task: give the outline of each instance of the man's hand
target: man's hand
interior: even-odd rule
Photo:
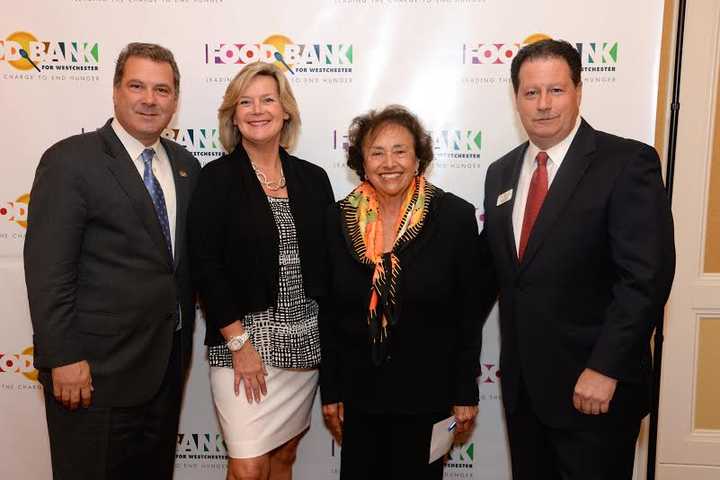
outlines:
[[[338,445],[342,445],[342,436],[344,417],[344,404],[341,402],[337,403],[329,404],[321,406],[324,420],[327,427],[334,438]]]
[[[574,389],[573,402],[574,407],[579,411],[583,413],[596,415],[608,412],[610,402],[613,398],[617,383],[616,379],[606,376],[594,370],[586,368],[579,377]]]
[[[71,410],[77,409],[80,404],[87,409],[90,405],[93,388],[91,375],[89,365],[87,361],[83,360],[78,362],[58,367],[52,368],[52,374],[53,394],[56,400],[62,403],[63,406]]]

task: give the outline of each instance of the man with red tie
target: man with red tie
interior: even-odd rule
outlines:
[[[512,62],[511,72],[517,110],[529,139],[488,167],[485,189],[485,221],[482,240],[492,255],[499,292],[500,313],[502,390],[514,479],[631,479],[635,447],[641,421],[649,409],[651,357],[650,337],[670,292],[675,263],[672,217],[664,191],[657,152],[649,145],[594,130],[579,114],[582,92],[580,55],[567,41],[546,40],[523,47]]]

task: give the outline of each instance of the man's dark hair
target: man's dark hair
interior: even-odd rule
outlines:
[[[539,59],[558,58],[565,60],[570,70],[573,82],[576,87],[581,84],[581,73],[582,67],[580,54],[569,42],[562,40],[547,39],[532,43],[527,45],[520,49],[518,53],[513,60],[511,66],[511,78],[515,94],[517,94],[519,87],[519,72],[522,65],[527,61],[531,61]]]
[[[117,60],[114,74],[113,87],[119,86],[122,80],[126,63],[129,58],[134,57],[145,58],[160,63],[168,63],[171,67],[173,72],[175,95],[179,95],[180,73],[173,55],[171,51],[161,46],[156,44],[134,42],[128,44],[120,53]]]

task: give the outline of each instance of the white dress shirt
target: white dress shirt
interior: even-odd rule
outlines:
[[[159,139],[154,144],[149,147],[144,146],[142,143],[130,135],[118,121],[114,118],[111,125],[133,162],[142,180],[144,173],[145,166],[141,155],[146,148],[153,148],[155,152],[152,163],[152,170],[160,185],[163,191],[167,211],[173,252],[175,252],[176,220],[176,193],[172,168],[167,153]]]
[[[548,149],[542,150],[531,141],[525,153],[516,190],[514,194],[515,199],[512,216],[513,229],[514,233],[516,250],[519,254],[519,246],[527,198],[533,173],[536,167],[536,162],[535,158],[540,151],[545,151],[549,156],[547,164],[548,182],[548,193],[550,190],[551,184],[567,153],[581,123],[581,118],[578,114],[573,130],[559,143]]]

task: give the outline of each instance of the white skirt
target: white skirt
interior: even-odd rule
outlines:
[[[266,366],[267,374],[266,378],[267,395],[261,397],[260,403],[248,403],[243,385],[240,385],[240,395],[236,397],[233,388],[234,372],[232,368],[220,367],[211,367],[210,372],[211,387],[216,410],[229,457],[234,458],[250,458],[263,455],[282,445],[308,428],[310,424],[311,411],[318,382],[318,370],[290,370]]]

